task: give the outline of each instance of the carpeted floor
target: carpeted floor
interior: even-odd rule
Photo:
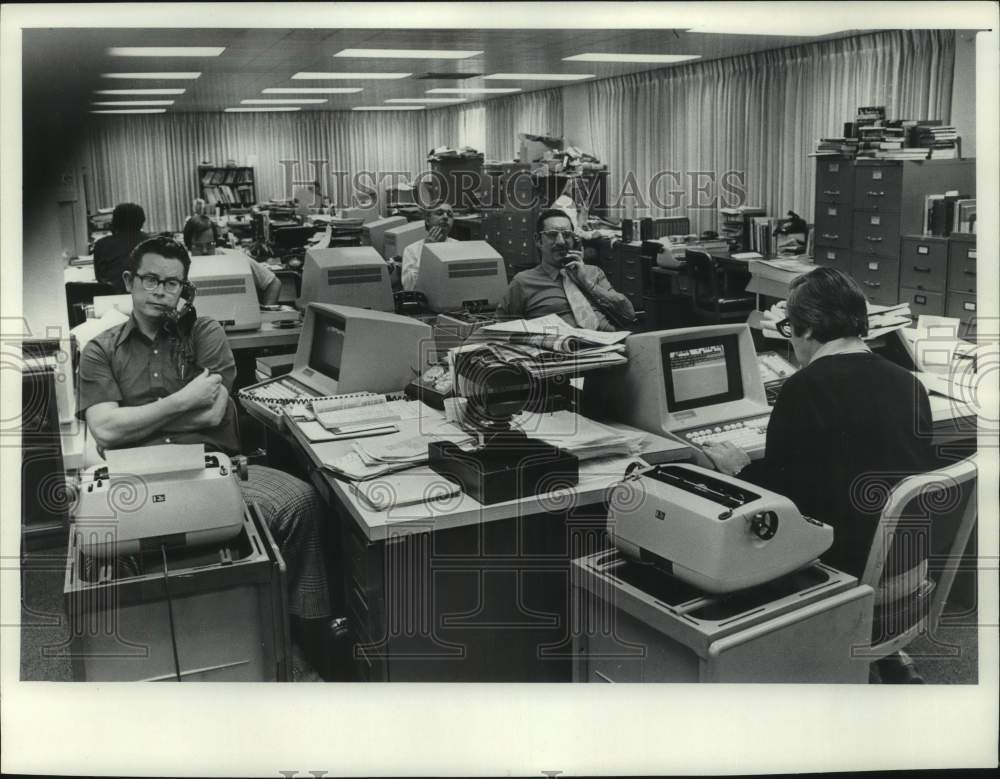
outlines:
[[[54,551],[30,554],[22,566],[21,679],[27,681],[73,681],[71,665],[65,651],[68,645],[69,633],[63,602],[63,584],[65,572],[65,554]],[[978,677],[978,644],[974,613],[952,614],[943,619],[935,641],[924,635],[909,646],[906,651],[914,660],[925,681],[932,684],[976,684]],[[292,660],[292,681],[323,681],[293,643]]]

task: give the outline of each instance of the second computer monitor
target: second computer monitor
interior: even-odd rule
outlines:
[[[586,378],[584,388],[587,408],[600,406],[609,417],[655,433],[668,433],[767,413],[769,409],[749,328],[746,324],[729,324],[633,334],[626,339],[628,365],[620,371],[597,372]]]
[[[312,303],[307,306],[291,377],[323,396],[365,391],[384,393],[399,391],[430,367],[432,332],[430,326],[415,319],[394,314],[344,306],[336,306]]]
[[[464,309],[478,311],[495,308],[507,290],[508,282],[505,264],[501,255],[485,241],[425,243],[422,250],[416,289],[426,296],[429,308],[436,313],[454,311]]]
[[[300,296],[296,306],[303,309],[309,302],[317,302],[350,306],[385,311],[395,311],[388,266],[374,248],[366,246],[319,249],[311,249],[306,252],[303,270]]]
[[[404,249],[410,244],[426,238],[427,234],[426,226],[423,221],[414,221],[386,231],[384,238],[383,255],[388,258],[402,256]]]
[[[402,226],[407,224],[405,217],[395,216],[374,220],[363,225],[362,230],[362,239],[363,243],[376,249],[382,257],[387,258],[394,255],[387,255],[384,250],[385,246],[385,235],[388,230]]]

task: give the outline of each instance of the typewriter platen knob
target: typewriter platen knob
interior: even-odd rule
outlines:
[[[751,518],[750,525],[750,531],[762,540],[770,540],[776,534],[778,527],[778,516],[773,512],[768,511],[756,514]]]
[[[231,465],[241,481],[248,481],[248,460],[246,456],[239,455],[231,458]]]

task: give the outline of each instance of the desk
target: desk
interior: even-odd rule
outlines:
[[[276,328],[272,322],[263,322],[259,330],[227,332],[226,337],[231,349],[235,352],[249,350],[256,350],[274,347],[296,347],[302,330],[301,325],[291,328]]]
[[[315,486],[331,508],[341,539],[347,612],[355,639],[354,657],[358,678],[367,681],[571,681],[571,654],[569,577],[572,559],[605,548],[606,498],[608,488],[624,474],[622,460],[586,469],[579,485],[571,489],[485,507],[465,494],[433,505],[421,504],[375,513],[359,502],[349,485],[321,469],[321,460],[349,450],[349,441],[310,445],[293,421],[288,425]],[[687,447],[650,435],[648,449],[685,453]],[[404,479],[407,471],[386,478]],[[428,472],[425,467],[408,473]]]

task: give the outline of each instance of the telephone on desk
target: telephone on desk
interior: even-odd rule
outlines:
[[[393,294],[394,300],[395,312],[400,315],[409,316],[414,316],[422,313],[427,310],[427,299],[423,292],[415,291],[400,291]]]

